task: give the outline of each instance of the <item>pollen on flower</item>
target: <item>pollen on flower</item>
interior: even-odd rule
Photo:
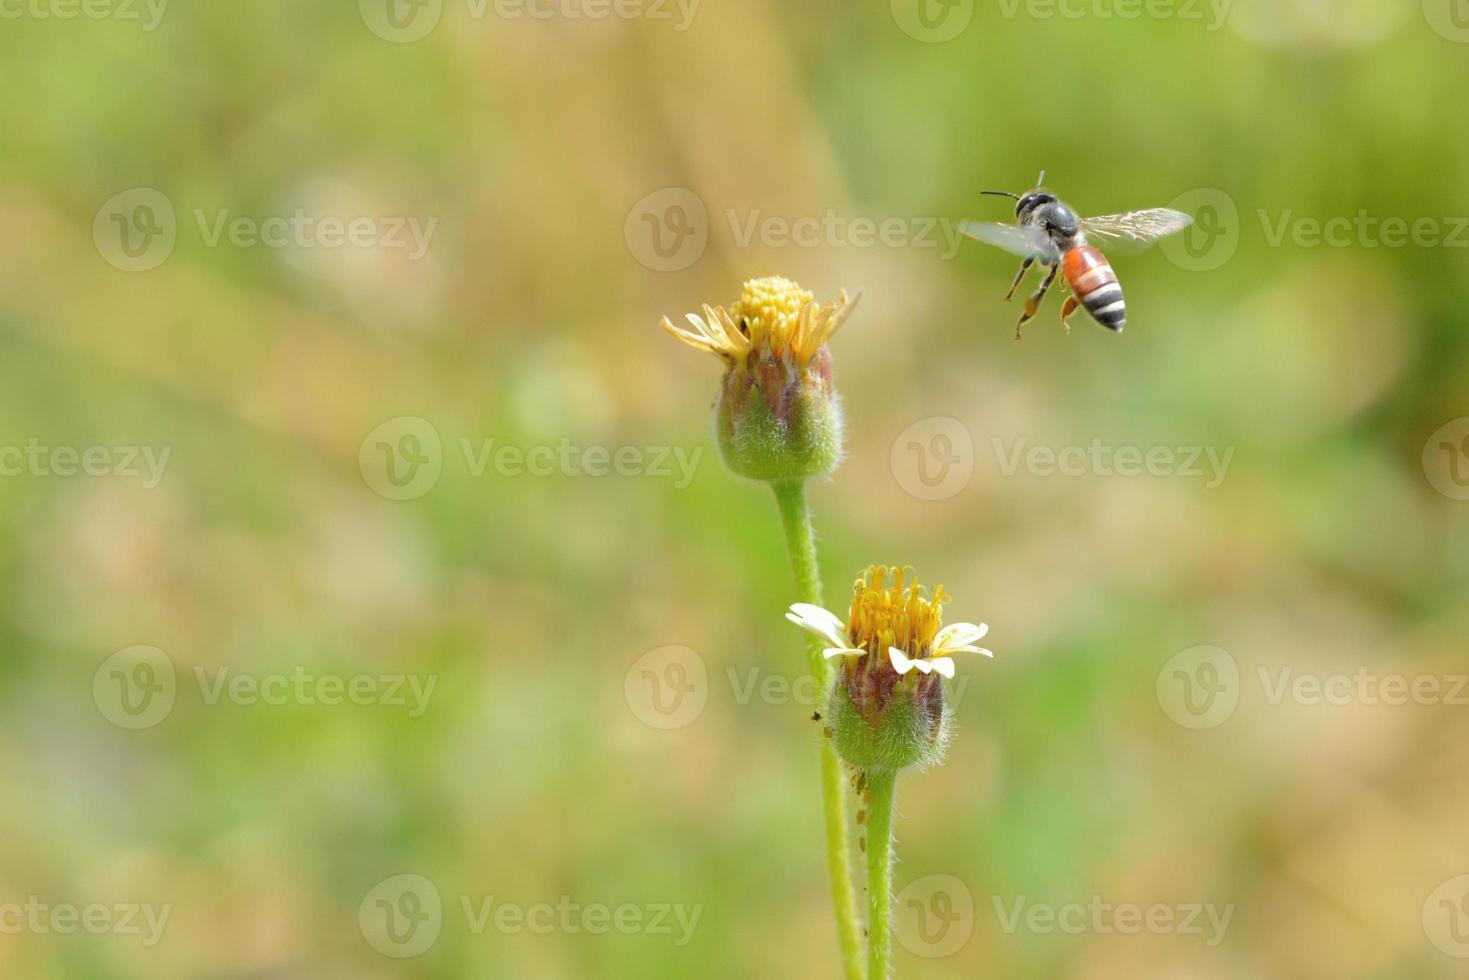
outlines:
[[[692,329],[675,325],[665,317],[661,326],[686,344],[715,353],[740,368],[753,353],[757,359],[775,360],[804,371],[856,306],[856,300],[842,290],[836,302],[818,305],[813,293],[782,277],[767,277],[745,281],[740,298],[728,308],[704,306],[702,316],[686,315]]]
[[[848,621],[848,632],[855,646],[886,659],[888,648],[895,647],[916,659],[932,655],[934,640],[942,623],[942,605],[950,599],[940,585],[930,592],[921,586],[909,567],[872,565],[856,580]]]

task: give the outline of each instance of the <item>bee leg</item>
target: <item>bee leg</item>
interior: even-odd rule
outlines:
[[[1012,299],[1013,295],[1023,279],[1026,273],[1035,260],[1034,257],[1027,257],[1024,261],[1012,284],[1009,291],[1004,298],[1007,303]]]
[[[1059,272],[1059,265],[1052,265],[1049,273],[1036,292],[1026,299],[1023,312],[1016,325],[1016,341],[1021,339],[1021,328],[1025,322],[1035,315],[1041,303]]]
[[[1071,330],[1068,321],[1068,317],[1074,313],[1076,309],[1080,307],[1081,303],[1079,299],[1074,295],[1068,297],[1063,306],[1060,317],[1061,323],[1066,333],[1070,334]]]

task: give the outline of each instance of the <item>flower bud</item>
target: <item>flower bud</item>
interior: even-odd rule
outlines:
[[[900,678],[888,667],[870,671],[860,668],[839,672],[829,696],[828,715],[837,751],[846,763],[864,771],[892,772],[914,767],[925,768],[940,763],[949,733],[950,710],[944,698],[942,680],[936,676],[912,674]]]
[[[715,414],[718,441],[725,462],[736,474],[760,481],[798,480],[831,473],[841,457],[842,420],[832,379],[830,353],[826,343],[857,304],[842,291],[837,302],[818,306],[811,293],[786,279],[776,277],[746,281],[740,298],[729,309],[704,307],[702,318],[691,313],[686,317],[693,329],[676,327],[665,318],[662,325],[684,343],[718,354],[727,364]]]

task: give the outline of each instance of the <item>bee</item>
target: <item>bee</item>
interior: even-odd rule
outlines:
[[[1037,291],[1025,300],[1024,310],[1016,325],[1016,341],[1021,339],[1021,326],[1034,316],[1060,270],[1073,294],[1066,299],[1060,314],[1062,326],[1070,333],[1068,318],[1082,306],[1101,326],[1120,333],[1126,324],[1126,306],[1121,286],[1108,260],[1098,248],[1088,243],[1088,236],[1102,237],[1124,246],[1146,247],[1159,239],[1187,228],[1194,221],[1190,215],[1172,209],[1158,208],[1084,219],[1043,185],[1046,173],[1042,170],[1035,188],[1023,195],[1005,191],[985,190],[980,193],[1016,199],[1016,225],[970,221],[959,226],[964,234],[1022,256],[1024,261],[1005,299],[1009,302],[1032,264],[1038,261],[1050,269]]]

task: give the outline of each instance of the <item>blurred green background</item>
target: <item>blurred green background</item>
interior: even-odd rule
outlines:
[[[167,5],[16,0],[0,24],[0,344],[4,654],[0,682],[0,976],[22,978],[837,977],[836,946],[822,863],[812,697],[800,688],[801,638],[781,615],[793,592],[770,493],[724,472],[709,435],[719,364],[668,339],[657,320],[737,298],[741,279],[779,273],[830,299],[843,287],[865,296],[831,348],[848,424],[848,457],[832,481],[812,488],[829,606],[843,611],[853,577],[869,561],[907,563],[954,595],[950,618],[988,622],[995,659],[961,662],[958,732],[944,767],[900,780],[897,977],[1431,978],[1469,976],[1466,701],[1469,559],[1469,274],[1469,132],[1460,109],[1469,68],[1469,13],[1458,0],[1135,5],[1126,0],[654,4],[595,19],[595,0],[522,8],[463,0]],[[1080,315],[1063,336],[1054,293],[1019,345],[1003,297],[1017,261],[971,240],[951,251],[952,221],[1010,215],[982,186],[1025,190],[1042,167],[1061,196],[1087,215],[1174,203],[1200,215],[1193,235],[1115,263],[1130,300],[1128,331],[1113,337]],[[1061,914],[1074,905],[1231,909],[1223,939],[1178,928],[1006,926],[1017,903]],[[1053,472],[1032,452],[1161,447],[1155,473]],[[1389,705],[1360,677],[1435,680],[1440,692]],[[1220,481],[1188,474],[1188,448],[1232,454]],[[1364,229],[1358,213],[1424,224],[1416,243]],[[1331,700],[1281,684],[1347,677]],[[890,221],[885,242],[852,234],[851,220]],[[335,244],[323,218],[359,227],[356,243]],[[1313,240],[1310,222],[1335,218],[1335,244]],[[594,470],[622,448],[622,473]]]

